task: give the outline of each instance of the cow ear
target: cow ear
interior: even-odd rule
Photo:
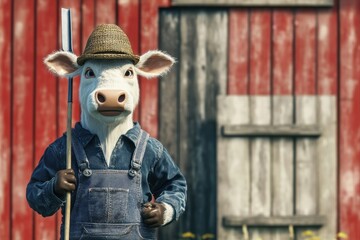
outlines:
[[[45,58],[44,63],[53,74],[60,77],[72,77],[80,74],[80,68],[76,61],[77,60],[77,56],[75,54],[68,52],[63,51],[59,51],[54,53],[50,54]]]
[[[136,71],[138,74],[147,78],[151,78],[160,76],[165,74],[170,70],[171,66],[175,63],[175,59],[169,55],[163,52],[156,50],[152,51],[150,51],[146,53],[141,56],[139,61],[136,65]]]

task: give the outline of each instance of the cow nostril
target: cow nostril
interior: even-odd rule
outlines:
[[[119,104],[120,103],[124,102],[125,98],[126,98],[125,94],[121,94],[118,99]]]
[[[97,96],[97,98],[100,103],[104,103],[106,100],[105,96],[101,93],[98,93]]]

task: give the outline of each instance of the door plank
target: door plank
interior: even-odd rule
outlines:
[[[228,38],[229,44],[228,54],[229,58],[228,67],[228,84],[227,94],[229,95],[233,94],[236,95],[247,94],[249,89],[249,63],[248,59],[249,53],[249,10],[245,9],[237,9],[230,9],[228,15],[229,13],[229,34]]]
[[[323,95],[337,95],[338,87],[338,68],[333,66],[338,66],[339,58],[338,60],[339,48],[333,46],[337,46],[338,42],[339,27],[338,26],[338,5],[339,5],[338,1],[335,1],[334,5],[331,9],[323,10],[318,10],[317,31],[317,66],[319,66],[317,70],[317,76],[318,94]]]
[[[217,190],[217,206],[218,210],[217,223],[218,239],[225,239],[229,240],[242,239],[242,233],[241,228],[224,228],[222,219],[226,216],[233,215],[245,217],[250,216],[250,148],[249,139],[245,138],[226,138],[221,135],[221,126],[224,124],[247,124],[250,122],[249,107],[249,96],[219,96],[217,99],[217,107],[218,111],[217,116],[218,132],[217,156],[218,175]]]
[[[280,139],[272,139],[272,165],[271,169],[272,179],[272,216],[292,216],[294,212],[294,154],[293,150],[294,146],[294,139]],[[293,123],[293,112],[294,108],[293,103],[293,96],[273,96],[273,103],[272,107],[273,117],[273,123],[275,127],[278,124],[289,124]],[[288,238],[289,234],[288,229],[275,229],[273,235],[272,239],[276,240],[276,239],[280,240]]]
[[[295,13],[295,48],[294,53],[296,57],[295,66],[295,85],[294,87],[296,95],[311,95],[316,94],[316,49],[316,16],[313,11],[303,10],[297,10]]]
[[[317,198],[318,200],[318,184],[317,175],[318,163],[317,148],[317,141],[313,139],[296,139],[296,168],[295,172],[296,178],[295,182],[296,184],[295,211],[296,215],[315,215],[318,211]],[[296,124],[315,124],[317,121],[317,100],[316,96],[296,96]],[[301,230],[297,232],[297,236],[301,237]]]
[[[318,122],[322,127],[324,129],[322,137],[318,139],[318,152],[317,156],[318,160],[318,173],[319,189],[318,197],[319,195],[318,203],[319,201],[318,213],[321,215],[326,215],[327,219],[326,225],[320,229],[319,235],[321,239],[330,239],[337,235],[337,222],[338,212],[334,210],[337,209],[337,176],[338,172],[337,163],[337,107],[333,107],[337,105],[336,96],[318,96],[318,103],[319,115]]]
[[[260,215],[265,216],[270,216],[271,214],[271,142],[269,138],[265,138],[259,139],[255,138],[255,139],[250,140],[250,154],[251,158],[250,169],[251,181],[250,185],[251,191],[251,196],[250,211],[252,216],[256,216]],[[250,96],[250,120],[252,124],[257,124],[259,125],[271,123],[271,96]],[[255,229],[250,232],[251,239],[255,239],[259,238],[266,239],[270,238],[270,230],[266,229]]]
[[[222,36],[227,36],[227,16],[226,11],[202,11],[185,10],[181,12],[180,23],[181,41],[180,56],[180,81],[179,128],[180,134],[179,141],[180,165],[185,172],[188,183],[189,191],[188,206],[184,216],[184,230],[193,232],[199,235],[210,233],[215,234],[216,218],[216,193],[213,188],[216,184],[216,178],[211,176],[216,176],[216,100],[216,95],[225,94],[226,88],[226,75],[223,70],[226,69],[227,39]]]
[[[294,216],[287,215],[283,216],[275,216],[267,217],[261,216],[247,217],[229,216],[224,219],[224,225],[228,227],[240,227],[246,225],[249,227],[268,227],[288,229],[289,225],[293,225],[295,227],[322,227],[326,224],[327,220],[325,216],[318,215],[300,216]],[[279,239],[289,239],[289,233],[285,234],[283,236],[275,235],[275,237],[283,237]],[[331,239],[330,237],[325,239]],[[273,238],[274,240],[274,235]]]
[[[250,112],[250,124],[263,125],[271,124],[271,72],[270,68],[271,64],[271,11],[267,9],[252,9],[250,13],[250,57],[249,61],[250,73],[249,94],[251,95],[249,104]],[[271,166],[271,143],[269,138],[255,139],[250,140],[251,176],[251,183],[250,188],[251,200],[250,211],[251,215],[259,215],[270,216],[271,212],[271,176],[270,172]],[[270,238],[270,231],[267,229],[255,229],[250,232],[251,239],[255,239],[259,237],[266,239]]]
[[[294,124],[294,97],[292,96],[294,89],[293,84],[294,62],[293,64],[294,51],[293,46],[294,42],[294,38],[293,34],[294,28],[293,22],[294,18],[292,10],[277,10],[273,12],[273,63],[273,78],[272,87],[273,91],[272,102],[272,122],[274,127],[284,124]],[[272,216],[292,216],[294,212],[294,140],[289,138],[285,139],[272,139]],[[272,240],[278,240],[289,239],[289,229],[274,229],[272,236]]]
[[[284,123],[279,122],[278,125],[255,125],[251,124],[241,125],[226,125],[222,126],[222,132],[223,136],[230,137],[272,137],[276,138],[283,137],[310,137],[315,138],[321,136],[321,128],[318,124],[306,125],[283,124]],[[280,111],[286,111],[289,104],[281,105],[282,96],[275,96],[272,98],[277,98],[277,100],[273,102],[274,107],[279,108],[279,112]],[[286,100],[293,102],[293,98],[287,98],[285,95]],[[274,117],[277,117],[278,112],[274,112]],[[280,103],[279,107],[275,106]],[[280,108],[281,106],[283,109]]]
[[[162,77],[159,82],[159,107],[159,139],[169,152],[176,164],[180,164],[179,153],[179,115],[180,117],[179,108],[179,78],[178,80],[179,72],[179,65],[177,62],[168,74]],[[180,13],[177,11],[162,11],[160,14],[160,42],[159,44],[160,48],[177,59],[179,59],[180,55],[179,49],[180,43],[180,33],[179,29]],[[178,239],[178,233],[185,232],[181,230],[181,221],[178,221],[159,229],[159,239]]]

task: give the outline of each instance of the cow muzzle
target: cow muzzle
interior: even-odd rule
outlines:
[[[97,107],[98,112],[104,116],[115,116],[119,115],[123,112],[125,111],[125,105],[127,101],[127,96],[126,92],[122,91],[114,90],[100,90],[95,93],[95,98],[98,105],[98,109]]]

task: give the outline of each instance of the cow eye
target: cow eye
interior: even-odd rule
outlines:
[[[89,79],[90,78],[95,78],[95,74],[93,70],[91,68],[87,68],[85,72],[85,78]]]
[[[128,69],[125,73],[125,75],[123,76],[131,78],[134,74],[132,69]]]

